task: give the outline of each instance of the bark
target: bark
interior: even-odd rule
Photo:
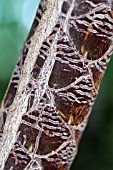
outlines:
[[[82,133],[86,126],[89,115],[96,98],[101,81],[113,50],[113,4],[112,0],[61,0],[42,0],[39,5],[33,24],[18,61],[10,82],[1,107],[0,118],[1,141],[0,148],[0,170],[65,170],[69,170],[77,151],[79,141]]]

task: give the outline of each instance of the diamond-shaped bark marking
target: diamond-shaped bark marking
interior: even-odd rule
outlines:
[[[42,134],[42,135],[40,139],[38,150],[37,149],[37,154],[43,155],[44,153],[44,155],[53,152],[51,151],[55,151],[63,142],[63,139],[62,141],[61,137],[56,136],[52,137],[46,136],[48,135],[43,132],[42,133]]]

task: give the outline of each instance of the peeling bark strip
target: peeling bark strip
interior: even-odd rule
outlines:
[[[1,107],[0,120],[1,137],[3,132],[3,135],[0,150],[0,170],[69,170],[73,160],[77,152],[77,148],[80,137],[86,125],[88,117],[90,113],[98,92],[99,86],[113,50],[113,5],[112,0],[61,0],[41,0],[34,22],[15,69]]]

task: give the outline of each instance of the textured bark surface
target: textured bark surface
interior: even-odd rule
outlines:
[[[39,5],[39,7],[31,29],[18,61],[5,96],[1,106],[0,119],[0,170],[69,170],[69,169],[76,154],[80,137],[86,125],[90,113],[98,92],[99,86],[113,50],[113,4],[112,0],[67,0],[42,0]]]

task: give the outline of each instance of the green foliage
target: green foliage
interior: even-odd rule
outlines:
[[[3,97],[5,91],[9,80],[10,78],[15,65],[21,49],[25,40],[26,35],[27,37],[27,33],[26,29],[22,23],[21,19],[20,21],[19,19],[19,15],[17,14],[19,10],[14,10],[16,9],[18,5],[18,9],[22,4],[22,2],[21,0],[15,3],[15,1],[14,0],[8,1],[10,0],[0,0],[0,102]],[[23,15],[20,15],[20,19],[22,16]],[[7,3],[9,4],[7,5],[6,5]],[[11,2],[9,3],[7,2]]]
[[[71,170],[108,170],[112,170],[113,168],[113,112],[113,73],[113,58],[109,65],[101,85],[100,91],[94,107],[87,127],[80,144],[78,156],[77,156],[76,160],[73,164]],[[14,1],[16,0],[0,0],[0,102],[2,99],[8,83],[16,62],[19,55],[28,32],[22,22],[22,15],[23,5],[24,1],[22,0]]]

